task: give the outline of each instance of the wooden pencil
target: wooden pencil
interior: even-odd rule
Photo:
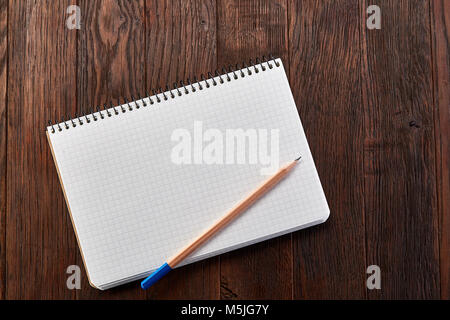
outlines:
[[[166,274],[209,239],[247,209],[262,196],[277,184],[293,169],[300,159],[301,156],[283,167],[275,174],[268,179],[257,188],[249,195],[229,211],[218,221],[188,245],[149,276],[141,282],[141,288],[146,289],[155,283]]]

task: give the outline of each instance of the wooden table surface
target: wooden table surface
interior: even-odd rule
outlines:
[[[159,299],[175,298],[224,299],[278,298],[282,299],[337,298],[366,299],[417,298],[450,298],[449,136],[450,132],[449,43],[450,1],[446,0],[327,0],[225,1],[221,0],[189,1],[94,1],[90,0],[32,1],[0,0],[0,285],[0,299],[108,299],[112,298]],[[283,59],[297,105],[331,210],[331,216],[325,224],[248,247],[176,270],[150,290],[144,291],[135,283],[102,292],[89,286],[44,131],[47,121],[71,117],[112,99],[142,95],[144,91],[269,53]],[[81,265],[81,290],[69,290],[66,286],[68,265]],[[381,271],[381,290],[367,290],[366,267],[377,264]],[[381,10],[381,30],[366,28],[367,6],[377,4]],[[80,6],[81,29],[66,28],[67,7],[72,4]]]

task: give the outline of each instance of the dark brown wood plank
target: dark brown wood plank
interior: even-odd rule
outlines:
[[[438,217],[436,193],[436,178],[432,80],[432,64],[430,36],[430,9],[428,1],[392,0],[378,0],[362,2],[361,13],[365,18],[367,5],[377,4],[381,9],[382,19],[381,30],[368,30],[363,23],[361,36],[363,56],[362,77],[363,105],[365,109],[364,172],[365,182],[365,203],[367,242],[367,264],[375,264],[380,267],[382,277],[381,290],[368,290],[369,299],[414,298],[439,298],[439,268]]]
[[[438,202],[438,206],[440,218],[440,253],[441,299],[450,299],[450,187],[450,148],[449,144],[450,130],[450,53],[449,49],[450,21],[450,2],[443,0],[430,1],[432,13],[432,39],[434,94],[436,138],[436,153]]]
[[[354,1],[289,1],[290,13],[289,36],[291,64],[290,71],[291,86],[330,209],[330,217],[325,224],[296,233],[293,240],[294,250],[294,298],[299,299],[365,299],[364,205],[363,200],[364,189],[362,148],[363,142],[363,109],[361,105],[359,31],[359,10],[358,3]]]
[[[138,97],[140,92],[144,92],[145,84],[145,70],[146,66],[145,47],[145,8],[143,0],[133,1],[122,0],[116,1],[109,0],[99,1],[80,0],[79,5],[81,9],[82,19],[81,30],[79,30],[78,47],[79,52],[78,59],[78,112],[89,112],[90,108],[112,101],[116,104],[118,98],[126,98],[131,102],[131,96]],[[146,295],[137,282],[111,289],[103,292],[89,286],[87,276],[83,276],[82,288],[78,294],[78,299],[144,299]],[[82,259],[79,253],[78,263],[82,267]]]
[[[8,109],[7,166],[7,210],[6,231],[7,299],[59,299],[75,297],[75,292],[66,288],[66,268],[76,262],[76,242],[51,154],[44,130],[48,119],[61,119],[64,115],[73,113],[76,105],[75,87],[76,75],[76,34],[65,27],[65,11],[71,1],[52,1],[9,1],[8,37],[9,41],[8,52],[9,61],[8,76]]]
[[[0,185],[0,300],[4,299],[6,294],[6,191],[7,193],[6,185],[7,167],[6,156],[7,122],[7,50],[8,46],[7,41],[7,27],[8,21],[7,16],[8,0],[0,0],[0,172],[1,176]]]
[[[285,0],[271,1],[239,1],[218,1],[217,7],[218,33],[217,51],[218,57],[217,61],[219,67],[224,67],[245,61],[249,64],[249,59],[254,59],[270,53],[277,57],[281,57],[288,71],[289,66],[288,55],[287,28],[287,4]],[[220,293],[222,299],[290,299],[292,295],[292,257],[291,234],[232,252],[221,256]]]
[[[147,89],[165,87],[166,83],[173,88],[173,83],[179,80],[185,80],[189,77],[198,76],[216,68],[216,7],[215,0],[200,1],[164,0],[166,1],[148,0],[146,4],[146,15],[147,19],[146,32],[146,49],[148,65],[146,72],[147,76]],[[218,258],[213,258],[190,265],[182,267],[173,271],[153,287],[147,290],[149,298],[168,299],[217,299],[219,290],[219,269]]]

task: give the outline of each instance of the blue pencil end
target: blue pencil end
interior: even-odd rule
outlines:
[[[162,266],[155,271],[149,276],[141,282],[141,288],[145,290],[146,289],[147,289],[158,281],[170,271],[173,269],[166,263],[165,262]]]

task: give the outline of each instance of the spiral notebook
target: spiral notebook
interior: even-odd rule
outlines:
[[[301,155],[302,161],[288,177],[238,218],[182,263],[187,264],[323,222],[328,218],[329,210],[281,60],[271,59],[251,65],[245,65],[239,70],[230,69],[206,78],[202,75],[199,82],[181,82],[179,86],[160,91],[138,100],[105,108],[64,121],[48,125],[46,131],[90,283],[96,288],[106,289],[145,277],[217,220],[240,200],[282,166]]]

